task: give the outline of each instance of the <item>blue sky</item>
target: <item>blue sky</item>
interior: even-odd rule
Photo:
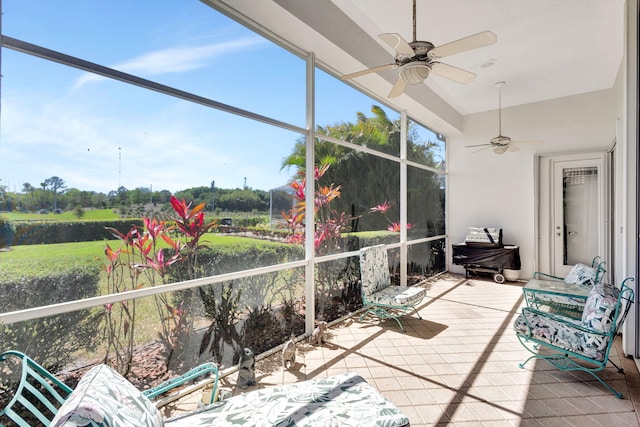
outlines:
[[[244,186],[265,190],[286,184],[292,171],[280,170],[283,158],[290,154],[298,134],[152,92],[9,50],[2,49],[2,103],[0,137],[0,184],[19,192],[27,181],[36,188],[47,178],[59,176],[69,188],[108,192],[121,185],[129,189],[142,187],[175,191],[216,182],[216,187],[233,188]],[[243,27],[196,0],[162,1],[67,0],[60,2],[45,0],[3,0],[3,34],[10,36],[276,119],[304,127],[305,107],[304,61]],[[322,72],[318,72],[316,78],[318,98],[316,123],[322,125],[355,120],[357,110],[369,114],[371,106],[378,103]],[[397,113],[389,111],[390,117],[397,118]]]

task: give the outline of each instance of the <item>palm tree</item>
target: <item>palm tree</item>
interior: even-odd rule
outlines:
[[[64,190],[65,186],[65,184],[64,180],[56,176],[54,176],[50,178],[45,180],[45,185],[51,187],[54,197],[54,210],[57,209],[57,202],[58,190]]]
[[[396,222],[399,217],[399,204],[397,200],[400,186],[400,170],[397,163],[383,158],[352,150],[324,140],[316,140],[315,156],[317,165],[328,164],[333,165],[317,185],[327,185],[334,183],[342,187],[342,196],[331,205],[338,211],[346,212],[352,216],[361,216],[360,220],[353,223],[354,231],[386,229],[390,222]],[[369,117],[360,112],[356,113],[356,122],[343,122],[325,126],[318,126],[317,132],[355,144],[365,146],[371,149],[396,156],[400,154],[400,119],[391,120],[381,107],[374,105],[371,110],[373,116]],[[443,216],[443,210],[438,179],[436,173],[410,168],[409,205],[412,209],[411,222],[419,223],[420,227],[433,228],[433,219]],[[408,158],[418,163],[436,168],[437,164],[429,150],[434,143],[421,141],[416,129],[410,122],[408,131],[407,144]],[[299,174],[304,171],[305,159],[305,140],[301,139],[296,142],[292,154],[283,160],[282,168],[294,167]],[[392,202],[391,207],[386,213],[386,218],[381,215],[367,215],[371,208],[386,201]]]

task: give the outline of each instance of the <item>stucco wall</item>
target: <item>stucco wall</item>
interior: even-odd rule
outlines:
[[[611,148],[616,133],[617,99],[615,90],[605,90],[510,108],[502,108],[502,133],[516,140],[544,140],[544,145],[524,145],[520,151],[496,155],[490,148],[477,152],[475,148],[464,148],[468,145],[485,143],[498,134],[498,110],[463,117],[463,134],[449,137],[448,144],[449,175],[448,190],[448,231],[451,243],[464,241],[467,226],[502,227],[504,235],[504,243],[519,245],[522,263],[521,278],[530,278],[534,271],[535,241],[535,155],[587,151],[605,151]],[[449,270],[464,273],[463,267],[452,265],[450,249],[448,255]]]

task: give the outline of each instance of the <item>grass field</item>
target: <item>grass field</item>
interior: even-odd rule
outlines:
[[[64,243],[57,244],[13,246],[10,251],[0,251],[0,267],[7,267],[13,264],[20,264],[27,268],[30,263],[36,260],[46,262],[50,261],[62,262],[76,260],[94,260],[106,263],[106,258],[104,253],[105,241],[96,241],[92,242]],[[209,233],[202,238],[201,244],[211,246],[241,248],[263,245],[278,244],[270,242],[214,233]],[[116,249],[120,243],[117,239],[108,241],[112,249]],[[164,247],[169,247],[165,242],[161,242]]]

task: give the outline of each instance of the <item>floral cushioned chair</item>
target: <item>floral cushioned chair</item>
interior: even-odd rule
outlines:
[[[360,267],[362,288],[361,292],[363,305],[366,310],[360,318],[361,320],[370,313],[375,315],[381,320],[389,318],[394,319],[404,333],[404,328],[400,322],[399,317],[409,312],[413,311],[422,319],[415,306],[420,303],[426,294],[426,289],[421,287],[409,287],[393,286],[391,282],[387,251],[384,245],[361,248],[360,253]]]
[[[591,289],[584,307],[581,319],[541,311],[531,307],[524,307],[514,323],[514,329],[522,345],[534,355],[520,364],[521,368],[533,358],[546,360],[558,369],[567,371],[578,370],[589,373],[618,397],[622,398],[622,393],[616,391],[595,373],[605,368],[609,361],[621,372],[623,371],[609,359],[609,353],[615,337],[631,306],[634,296],[633,290],[626,284],[634,278],[626,278],[619,289],[609,284],[598,283]]]

